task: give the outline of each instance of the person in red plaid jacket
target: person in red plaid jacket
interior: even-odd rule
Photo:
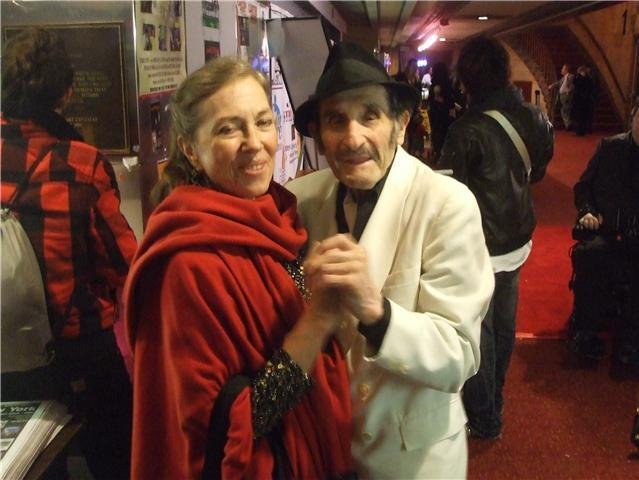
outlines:
[[[63,43],[57,36],[44,30],[31,28],[18,33],[5,43],[2,60],[1,169],[1,198],[3,208],[7,205],[18,184],[35,161],[41,158],[30,179],[27,188],[17,201],[17,214],[34,248],[42,272],[49,315],[55,342],[55,357],[50,365],[30,371],[2,373],[2,401],[56,398],[63,401],[84,420],[81,442],[89,467],[96,478],[129,478],[131,411],[131,383],[115,339],[113,327],[118,314],[116,292],[123,286],[136,246],[135,236],[120,210],[120,197],[113,169],[107,158],[94,147],[82,141],[82,137],[59,113],[72,95],[73,69]]]

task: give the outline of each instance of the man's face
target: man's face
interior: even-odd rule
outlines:
[[[563,65],[561,70],[561,74],[564,75],[568,74],[569,72],[567,65]]]
[[[320,102],[318,142],[320,151],[324,154],[335,176],[348,187],[359,190],[370,190],[385,174],[393,159],[397,144],[403,142],[408,116],[407,112],[397,120],[390,118],[388,94],[380,84],[358,88],[339,93]]]

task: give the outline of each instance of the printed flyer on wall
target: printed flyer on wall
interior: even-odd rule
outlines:
[[[145,95],[174,90],[186,75],[185,50],[185,36],[184,5],[181,1],[142,1],[136,2],[136,31],[138,36],[137,41],[140,46],[137,50],[137,57],[139,76],[139,95]]]
[[[271,81],[272,101],[278,133],[278,150],[276,153],[276,159],[274,171],[274,180],[280,184],[284,184],[291,179],[294,179],[300,163],[301,143],[301,137],[294,127],[293,111],[289,95],[282,74],[278,59],[274,57],[271,60]]]
[[[220,56],[220,25],[219,4],[218,0],[202,0],[202,22],[203,28],[204,50],[205,62]]]

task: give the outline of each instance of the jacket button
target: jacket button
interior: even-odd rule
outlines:
[[[361,383],[358,387],[358,391],[362,400],[365,400],[368,396],[370,392],[370,387],[369,385],[365,383]]]

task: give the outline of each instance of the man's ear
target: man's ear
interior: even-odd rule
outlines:
[[[185,156],[193,166],[197,170],[199,170],[199,163],[196,152],[191,142],[187,140],[181,135],[177,137],[177,142],[180,149]]]
[[[397,136],[396,140],[398,145],[402,145],[404,142],[406,131],[410,118],[411,114],[408,110],[404,110],[399,116],[397,120]]]

